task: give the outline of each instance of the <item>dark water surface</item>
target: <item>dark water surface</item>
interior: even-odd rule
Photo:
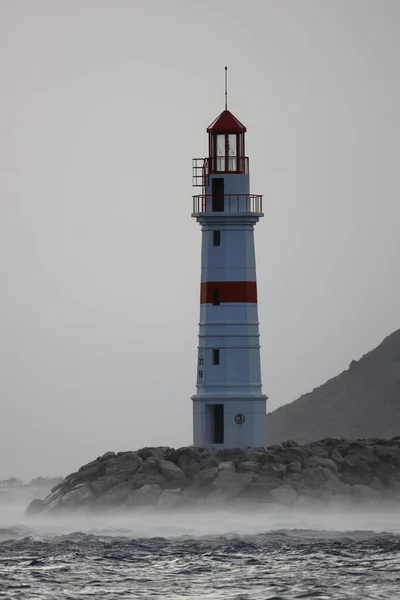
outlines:
[[[242,525],[235,533],[221,532],[222,514],[211,522],[205,534],[196,525],[197,517],[193,516],[193,530],[178,517],[171,526],[165,520],[152,524],[138,521],[134,527],[119,527],[113,524],[108,528],[79,527],[85,531],[59,532],[43,527],[19,526],[0,528],[0,598],[19,599],[104,599],[111,600],[123,598],[142,599],[163,598],[167,599],[282,600],[307,598],[320,599],[383,599],[388,600],[400,598],[400,536],[395,522],[393,532],[348,529],[344,531],[304,528],[278,528],[278,517],[263,525],[266,531],[255,533],[256,521],[243,528],[243,518],[232,516],[225,526],[225,530],[236,529],[232,524],[241,520]],[[201,523],[207,523],[207,516],[202,515]],[[158,529],[164,535],[156,535]]]

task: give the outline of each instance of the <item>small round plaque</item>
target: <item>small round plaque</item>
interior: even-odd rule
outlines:
[[[238,424],[243,424],[245,421],[245,416],[241,413],[237,413],[235,417],[235,422]]]

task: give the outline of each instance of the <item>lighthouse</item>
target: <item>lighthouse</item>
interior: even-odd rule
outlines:
[[[193,216],[201,226],[202,236],[199,335],[197,365],[197,388],[193,400],[193,442],[195,446],[225,448],[266,446],[266,395],[262,394],[254,232],[255,225],[262,216],[262,195],[250,194],[249,160],[245,153],[246,127],[225,106],[225,110],[208,126],[208,157],[193,159],[193,185],[201,188],[201,194],[193,196]]]

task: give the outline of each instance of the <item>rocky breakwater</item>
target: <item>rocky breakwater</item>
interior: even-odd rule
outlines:
[[[186,507],[258,505],[263,503],[290,506],[320,505],[327,506],[396,501],[400,498],[400,436],[390,440],[368,439],[349,441],[338,439],[327,439],[302,446],[292,441],[266,448],[209,450],[204,448],[186,447],[177,450],[163,447],[141,449],[135,452],[109,452],[82,467],[55,486],[44,500],[34,500],[28,507],[28,514],[60,514],[80,510],[99,511],[112,509],[125,510],[149,508],[164,509],[182,509]]]

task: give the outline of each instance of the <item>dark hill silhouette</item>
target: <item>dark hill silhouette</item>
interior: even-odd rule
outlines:
[[[329,437],[350,439],[367,438],[391,438],[400,434],[400,329],[383,339],[381,344],[357,361],[353,360],[347,370],[289,404],[283,406],[268,415],[268,444],[272,445],[290,439],[302,444]]]

